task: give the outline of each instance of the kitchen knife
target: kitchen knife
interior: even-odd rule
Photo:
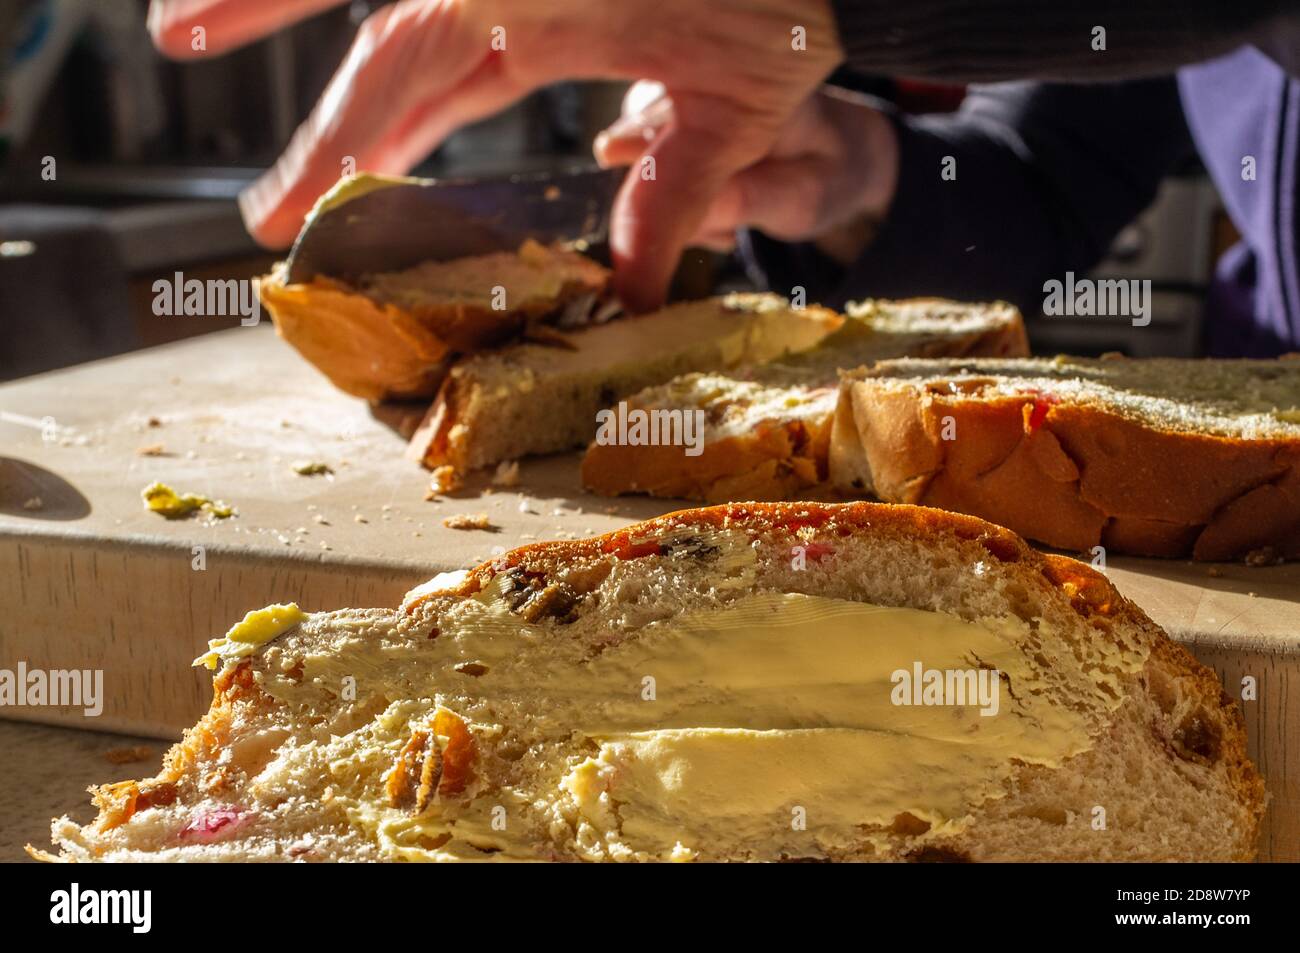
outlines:
[[[344,178],[317,202],[292,247],[285,274],[285,283],[303,283],[318,274],[344,278],[372,272],[399,270],[425,260],[444,260],[518,248],[526,238],[545,243],[580,241],[595,244],[605,240],[612,201],[626,170],[589,166],[553,172],[521,174],[491,179],[422,179],[361,174]]]

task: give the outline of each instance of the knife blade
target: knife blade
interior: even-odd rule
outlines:
[[[580,241],[597,244],[606,238],[612,202],[626,170],[584,166],[558,171],[482,179],[423,179],[362,174],[342,179],[310,212],[290,252],[285,273],[286,284],[308,281],[317,274],[343,278],[374,272],[399,270],[426,260],[444,260],[518,248],[526,238],[545,243]]]

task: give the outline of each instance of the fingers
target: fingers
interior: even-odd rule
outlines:
[[[158,49],[167,55],[176,58],[188,58],[221,53],[268,35],[290,24],[340,4],[346,0],[151,0],[147,20],[148,28]]]
[[[332,186],[344,170],[404,173],[459,126],[495,112],[521,93],[498,74],[490,46],[490,34],[466,17],[463,4],[451,1],[406,0],[379,11],[365,22],[349,53],[307,121],[297,130],[288,149],[272,169],[241,195],[241,209],[251,234],[266,247],[281,248],[291,243],[316,198]]]
[[[686,127],[679,122],[673,99],[659,89],[637,98],[638,82],[625,100],[624,115],[599,136],[595,145],[596,159],[606,166],[632,165],[615,206],[610,246],[617,266],[615,281],[621,297],[631,310],[644,310],[658,306],[682,248],[688,243],[721,252],[734,248],[736,229],[752,225],[780,238],[797,239],[811,236],[824,216],[826,160],[813,124],[796,117],[777,130],[758,128],[706,101],[701,115]]]
[[[251,234],[264,245],[277,249],[293,242],[304,214],[345,170],[404,173],[457,128],[497,112],[534,88],[563,76],[617,75],[616,71],[582,52],[596,47],[583,30],[608,29],[590,15],[590,4],[574,0],[563,7],[523,8],[512,13],[509,47],[493,49],[504,5],[483,0],[405,0],[382,8],[365,21],[348,55],[315,108],[275,167],[241,196],[241,208]]]
[[[641,156],[671,119],[673,114],[672,100],[664,95],[650,102],[642,109],[632,113],[626,113],[598,135],[593,144],[593,152],[599,164],[605,167],[629,166]]]
[[[897,142],[892,123],[878,111],[858,103],[840,103],[815,94],[786,123],[765,158],[732,176],[720,189],[691,242],[719,248],[740,228],[753,227],[783,241],[820,240],[830,231],[847,229],[857,236],[863,225],[883,219],[892,200],[897,178]]]
[[[696,233],[712,203],[729,179],[761,154],[770,133],[757,123],[746,125],[744,118],[731,112],[729,106],[706,102],[692,114],[682,115],[679,102],[677,114],[661,129],[644,154],[637,160],[621,188],[614,207],[610,241],[616,271],[614,284],[625,305],[637,312],[659,307],[682,250]]]
[[[640,79],[631,85],[624,97],[621,107],[621,116],[626,117],[634,117],[646,112],[654,103],[665,98],[666,92],[664,84],[656,80]]]

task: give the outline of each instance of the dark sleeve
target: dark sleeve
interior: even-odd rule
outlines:
[[[857,298],[927,295],[1012,301],[1028,313],[1038,312],[1045,279],[1091,268],[1106,253],[1115,235],[1152,201],[1162,176],[1194,153],[1173,78],[1116,84],[1069,85],[1018,83],[974,88],[958,114],[895,118],[901,143],[898,187],[887,217],[857,262],[845,269],[831,263],[810,244],[783,244],[756,232],[742,232],[740,245],[758,279],[779,292],[802,284],[812,299],[837,308]],[[942,177],[946,156],[955,160],[955,180]]]
[[[1085,3],[1068,0],[832,0],[840,39],[849,66],[875,74],[924,77],[960,82],[991,82],[1011,79],[1114,80],[1166,74],[1185,64],[1212,58],[1243,45],[1265,41],[1274,31],[1274,20],[1295,15],[1300,8],[1297,0],[1091,0]],[[1105,28],[1105,50],[1094,50],[1095,27]]]

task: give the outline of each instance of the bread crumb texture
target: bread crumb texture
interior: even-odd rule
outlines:
[[[945,299],[922,298],[899,300],[868,300],[847,305],[845,323],[814,347],[761,363],[743,365],[719,372],[686,374],[628,396],[628,406],[652,414],[698,414],[705,427],[699,455],[685,456],[682,447],[640,443],[590,444],[582,462],[582,478],[585,487],[605,495],[636,493],[717,503],[739,500],[807,499],[827,483],[831,425],[836,405],[840,370],[904,356],[977,355],[1008,357],[1028,355],[1028,343],[1021,316],[1013,306],[1002,303],[966,304]]]
[[[494,528],[487,513],[483,512],[475,514],[454,514],[443,518],[442,522],[445,527],[458,530],[490,530]]]
[[[156,777],[94,788],[98,819],[83,827],[61,817],[52,834],[64,860],[682,861],[697,860],[1051,861],[1248,860],[1264,805],[1262,782],[1246,756],[1241,715],[1212,675],[1089,568],[1069,559],[1038,554],[1009,532],[978,520],[921,508],[867,504],[751,504],[685,511],[596,539],[531,545],[414,590],[401,608],[320,612],[218,669],[211,710],[169,753]],[[914,665],[995,673],[1001,705],[990,717],[973,705],[895,705],[893,674]]]

